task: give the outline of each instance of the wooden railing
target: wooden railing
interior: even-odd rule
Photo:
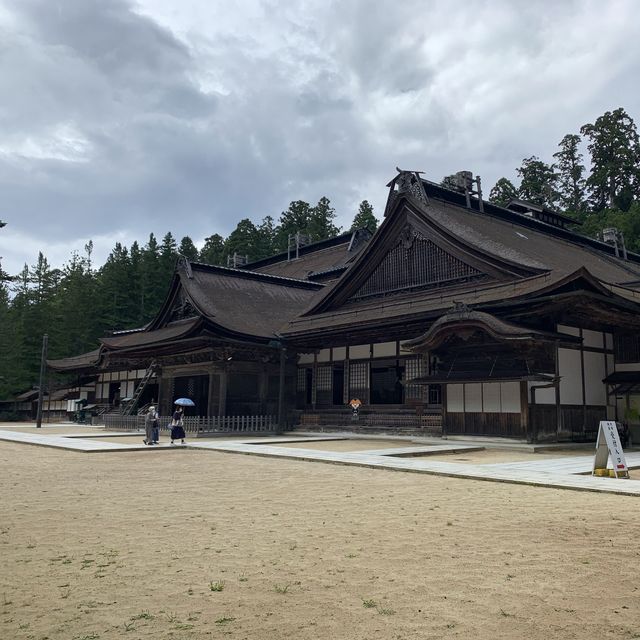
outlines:
[[[280,431],[276,417],[268,415],[255,415],[251,416],[214,416],[210,417],[192,416],[183,417],[183,426],[186,434],[227,433],[276,433]],[[104,422],[106,430],[123,430],[127,431],[144,430],[145,416],[104,415]],[[165,416],[159,418],[160,431],[169,431],[171,418]]]
[[[362,412],[355,420],[350,411],[340,411],[316,412],[306,411],[299,414],[298,427],[331,426],[337,426],[356,429],[367,427],[378,429],[395,429],[400,430],[407,429],[441,433],[442,427],[442,412],[438,410],[425,409],[420,415],[413,412]]]

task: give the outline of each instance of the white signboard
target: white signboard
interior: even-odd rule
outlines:
[[[628,478],[628,469],[620,440],[616,422],[612,421],[600,421],[596,445],[592,475],[604,475],[603,471],[607,470],[608,461],[610,456],[613,466],[613,472],[616,478],[621,477]]]

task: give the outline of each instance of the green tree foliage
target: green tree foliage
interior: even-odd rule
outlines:
[[[334,224],[336,213],[328,198],[322,196],[315,207],[304,201],[295,201],[291,202],[287,211],[282,212],[279,223],[275,230],[274,245],[276,252],[287,252],[289,236],[299,232],[309,237],[311,243],[334,237],[340,233],[341,229]]]
[[[332,207],[329,199],[323,196],[318,202],[316,206],[311,209],[311,214],[309,226],[307,230],[312,242],[316,242],[322,240],[334,237],[340,233],[341,229],[334,224],[336,216],[335,209]]]
[[[220,234],[214,234],[205,239],[204,245],[199,254],[199,260],[206,264],[219,265],[223,265],[225,252],[224,239]]]
[[[518,199],[518,190],[511,181],[504,177],[499,179],[491,190],[489,196],[489,201],[499,206],[505,207],[512,199]]]
[[[178,248],[178,253],[186,258],[191,261],[197,261],[199,258],[199,253],[197,248],[189,236],[184,236],[181,240],[180,244]]]
[[[258,240],[258,230],[253,222],[247,218],[241,220],[232,233],[230,234],[225,243],[225,257],[233,257],[235,253],[240,256],[247,256],[250,261],[254,259],[254,255],[256,255],[256,247]]]
[[[552,165],[548,165],[535,156],[523,159],[522,164],[516,171],[521,180],[518,190],[518,197],[529,202],[554,208],[558,200],[557,181],[557,176]]]
[[[372,233],[378,228],[378,221],[375,217],[373,207],[367,200],[364,200],[360,203],[358,212],[355,216],[350,230],[353,231],[366,228]]]
[[[559,200],[560,207],[568,214],[575,217],[582,218],[586,211],[586,199],[585,168],[579,147],[581,140],[580,136],[573,134],[566,134],[559,144],[559,151],[553,154],[556,159],[555,167],[557,171]]]
[[[298,232],[307,233],[310,224],[311,216],[311,206],[305,201],[298,200],[291,202],[288,209],[281,213],[279,224],[276,228],[275,233],[274,244],[277,252],[286,252],[288,245],[288,237]]]
[[[591,172],[586,182],[590,193],[590,201],[594,211],[600,211],[607,207],[611,207],[626,210],[630,208],[632,201],[640,195],[640,144],[636,126],[633,120],[621,107],[611,112],[606,112],[593,123],[583,125],[580,131],[589,140],[588,149],[591,155]]]

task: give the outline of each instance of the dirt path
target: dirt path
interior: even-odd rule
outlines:
[[[322,639],[526,638],[530,640],[639,637],[640,627],[638,567],[640,563],[640,502],[634,498],[209,452],[178,451],[160,456],[141,452],[92,455],[0,442],[0,638],[47,640],[166,639]]]

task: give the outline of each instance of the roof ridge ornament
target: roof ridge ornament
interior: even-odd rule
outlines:
[[[387,216],[397,197],[401,195],[411,195],[425,206],[429,206],[429,201],[420,176],[425,172],[419,171],[408,171],[395,167],[399,174],[387,185],[390,189],[388,200],[384,215]]]
[[[179,254],[178,261],[178,265],[183,267],[188,278],[193,280],[193,274],[190,262],[186,256]]]
[[[466,314],[470,313],[470,309],[466,303],[459,301],[454,301],[454,303],[450,313]]]

